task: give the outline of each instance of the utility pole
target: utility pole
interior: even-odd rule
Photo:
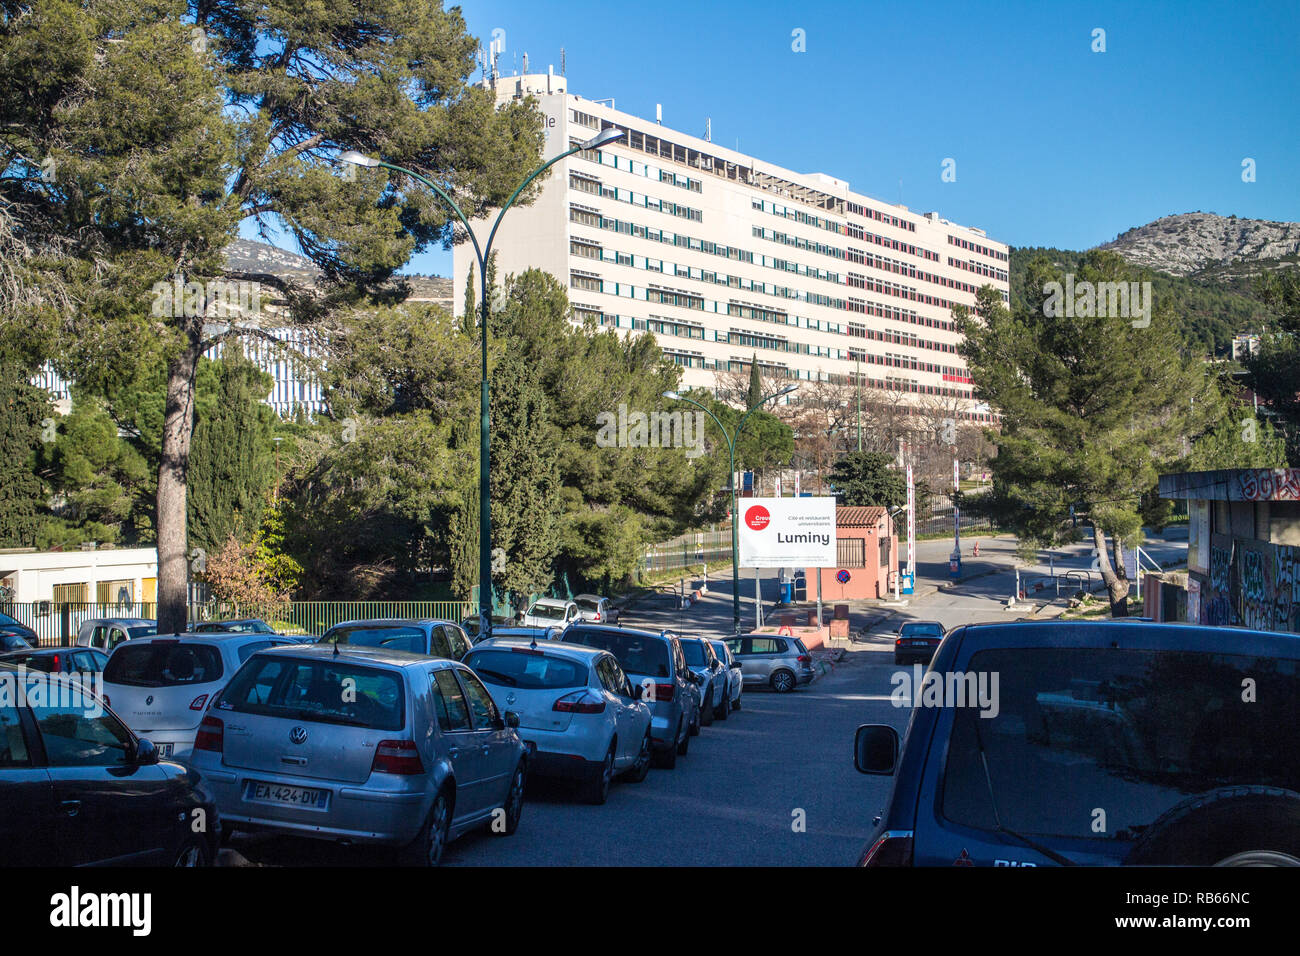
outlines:
[[[860,454],[863,450],[862,433],[861,410],[861,399],[862,395],[860,365],[860,359],[855,359],[855,373],[857,404],[856,416],[857,434],[857,450]]]

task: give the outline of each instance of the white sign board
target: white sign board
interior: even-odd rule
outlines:
[[[742,499],[739,504],[740,518],[738,529],[740,565],[746,567],[834,567],[837,561],[836,528],[836,501],[834,497],[799,497],[795,498],[756,498]]]

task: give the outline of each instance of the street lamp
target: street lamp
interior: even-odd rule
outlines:
[[[609,127],[598,134],[558,155],[531,172],[513,192],[496,215],[485,245],[481,247],[468,219],[453,199],[442,187],[416,172],[349,149],[338,156],[338,161],[367,168],[382,167],[411,177],[431,190],[443,200],[463,225],[473,245],[479,267],[481,292],[480,313],[482,340],[480,396],[480,443],[479,634],[490,636],[492,617],[489,418],[488,341],[489,293],[487,286],[489,260],[494,239],[504,214],[532,181],[554,164],[576,153],[597,148],[620,139],[625,132],[617,127]]]
[[[790,393],[796,390],[797,386],[792,384],[760,399],[758,403],[748,409],[737,426],[733,434],[729,434],[721,422],[709,408],[689,397],[674,391],[663,392],[663,397],[670,400],[680,400],[696,406],[711,417],[728,443],[730,463],[730,474],[729,481],[731,496],[732,549],[733,567],[733,625],[734,633],[740,633],[740,593],[738,559],[738,514],[735,460],[735,443],[748,417],[768,401]]]

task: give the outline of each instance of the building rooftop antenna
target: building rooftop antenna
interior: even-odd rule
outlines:
[[[560,51],[560,76],[566,76],[566,53],[565,48],[562,47]]]

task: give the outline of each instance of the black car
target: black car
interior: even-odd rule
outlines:
[[[912,713],[900,753],[899,734],[891,725],[863,725],[857,732],[854,761],[861,772],[895,776],[892,792],[857,863],[864,866],[1216,865],[1300,865],[1300,750],[1294,745],[1300,725],[1300,635],[1156,623],[1036,622],[967,625],[950,631],[918,688],[908,695]]]
[[[945,635],[945,629],[941,623],[934,621],[906,621],[901,623],[895,637],[894,661],[896,665],[903,665],[914,662],[928,663]]]
[[[39,637],[34,629],[24,624],[7,614],[0,613],[0,652],[11,650],[19,650],[29,647],[35,647],[39,645]]]
[[[108,658],[103,652],[91,648],[75,647],[55,647],[24,650],[0,654],[0,663],[48,673],[102,673]]]
[[[7,866],[138,865],[204,866],[214,861],[221,834],[215,802],[197,773],[175,762],[159,760],[157,749],[146,739],[137,738],[101,701],[78,686],[64,685],[56,703],[51,693],[40,706],[33,706],[33,695],[0,694],[0,863]],[[0,663],[0,680],[15,688],[20,671]],[[70,683],[71,678],[52,675],[51,680]]]
[[[188,629],[192,633],[243,633],[276,634],[275,630],[262,619],[237,619],[230,620],[203,622],[193,622]]]

